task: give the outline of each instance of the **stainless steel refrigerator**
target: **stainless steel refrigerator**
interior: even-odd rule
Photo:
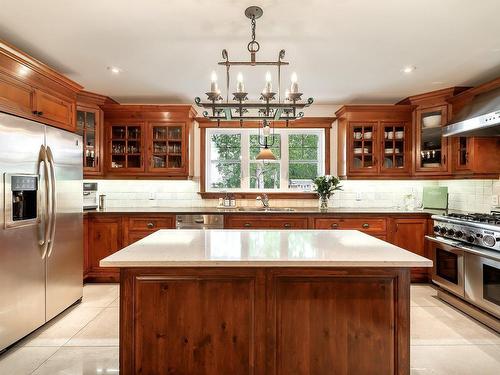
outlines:
[[[0,351],[4,349],[50,320],[82,297],[83,240],[82,215],[83,196],[82,189],[82,138],[78,135],[0,112],[0,193],[0,253]]]

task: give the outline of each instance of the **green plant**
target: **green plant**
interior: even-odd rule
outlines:
[[[319,176],[313,180],[314,184],[314,191],[322,198],[328,198],[337,190],[342,190],[342,186],[340,185],[340,181],[337,177],[329,175]]]

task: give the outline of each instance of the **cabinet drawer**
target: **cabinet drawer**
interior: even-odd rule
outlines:
[[[175,228],[175,221],[174,216],[164,216],[160,217],[130,217],[128,221],[128,230],[147,231],[155,231],[159,229],[171,229]]]
[[[375,233],[386,232],[386,219],[373,218],[361,219],[354,218],[350,219],[350,218],[343,219],[339,218],[331,219],[321,219],[315,219],[315,229],[328,229],[351,230],[358,230],[369,233]]]
[[[230,216],[226,218],[225,227],[235,229],[307,229],[307,217],[296,217],[292,216],[284,217],[274,217],[266,215],[267,216]]]

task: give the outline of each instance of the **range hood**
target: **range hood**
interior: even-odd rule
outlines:
[[[494,89],[477,95],[473,99],[470,103],[466,104],[462,110],[454,117],[452,123],[443,128],[443,136],[447,137],[452,136],[500,136],[500,87]]]

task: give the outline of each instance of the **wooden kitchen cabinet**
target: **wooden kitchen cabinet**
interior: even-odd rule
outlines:
[[[411,150],[412,125],[411,120],[413,106],[361,105],[342,106],[336,113],[338,120],[338,166],[339,176],[346,178],[366,178],[370,179],[409,176],[411,172]]]
[[[4,42],[0,42],[0,110],[32,120],[70,131],[76,131],[76,95],[83,87],[58,73],[49,67]]]
[[[500,173],[500,137],[457,137],[452,139],[453,159],[453,170],[454,174],[467,176],[474,175],[494,178],[496,179]]]
[[[102,138],[102,111],[96,108],[86,107],[79,105],[77,108],[77,134],[81,135],[83,140],[83,170],[84,178],[92,176],[100,176],[102,173],[101,146]]]
[[[115,268],[101,268],[99,265],[100,260],[112,254],[121,249],[123,244],[122,217],[118,215],[106,215],[104,216],[96,216],[89,218],[88,229],[88,265],[87,272],[84,278],[88,281],[98,281],[117,282],[119,279],[119,269]]]
[[[104,176],[104,128],[103,130],[104,116],[101,107],[107,103],[114,103],[114,101],[108,97],[85,91],[80,91],[77,96],[77,134],[81,135],[83,139],[83,172],[84,178],[98,178]]]
[[[324,229],[347,230],[358,230],[370,234],[379,234],[385,236],[386,230],[386,218],[315,218],[314,221],[314,229]]]
[[[144,129],[145,123],[137,122],[122,122],[110,124],[107,128],[107,133],[108,139],[107,146],[107,159],[106,168],[109,173],[120,174],[139,174],[145,171],[144,161],[146,156],[144,146],[145,142]]]
[[[445,105],[423,108],[416,110],[415,119],[415,174],[438,175],[447,175],[450,171],[450,161],[451,149],[447,138],[442,136],[442,129],[448,122],[448,105]]]
[[[75,129],[75,113],[76,103],[74,99],[73,100],[50,94],[40,89],[35,89],[35,104],[36,102],[35,110],[40,119],[49,121],[49,122],[58,124],[61,128],[74,131]]]
[[[308,221],[307,217],[291,215],[267,215],[225,215],[224,227],[231,229],[308,229]]]
[[[391,221],[390,229],[388,233],[388,238],[390,243],[417,254],[426,257],[427,253],[426,250],[425,235],[427,234],[428,220],[425,218],[393,218]],[[411,275],[412,282],[424,281],[428,280],[428,268],[412,268]]]
[[[105,144],[106,160],[106,175],[111,177],[132,178],[160,178],[185,179],[192,175],[193,171],[189,162],[189,145],[193,143],[193,125],[194,113],[191,105],[173,106],[108,105],[103,107],[107,140]]]
[[[124,244],[129,245],[139,240],[160,229],[175,229],[176,224],[175,219],[175,215],[148,215],[146,216],[134,216],[124,217],[124,221],[126,221],[126,230],[124,236]]]

